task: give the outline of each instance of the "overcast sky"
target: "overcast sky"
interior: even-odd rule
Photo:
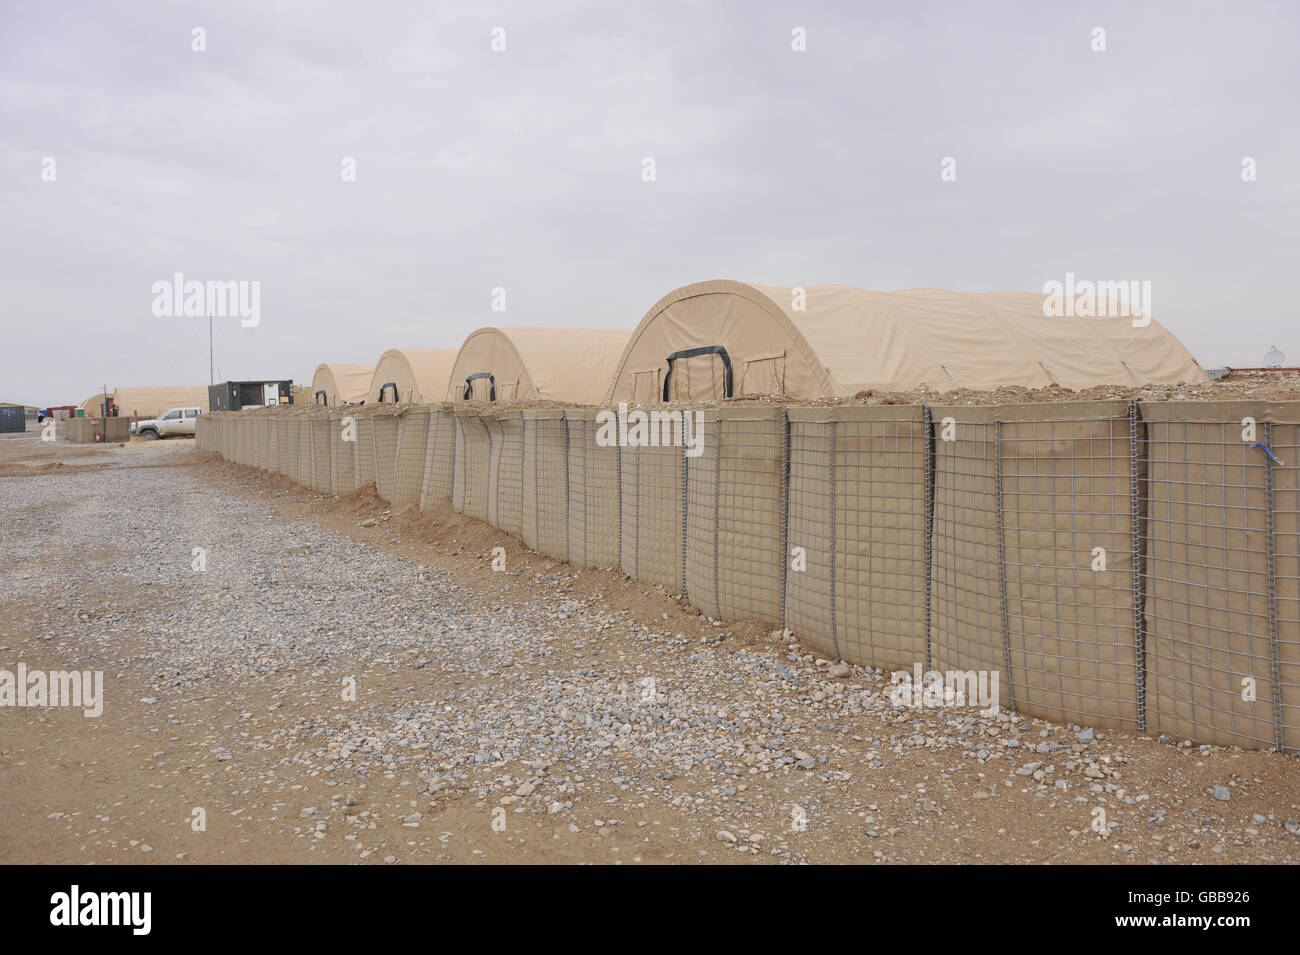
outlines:
[[[1151,281],[1154,314],[1206,365],[1257,365],[1273,343],[1300,365],[1300,323],[1292,291],[1300,257],[1300,8],[1291,3],[869,3],[481,2],[324,4],[300,2],[116,3],[0,0],[0,400],[75,404],[101,387],[208,382],[207,320],[153,315],[153,284],[181,271],[187,279],[260,281],[260,325],[217,319],[214,350],[219,379],[309,378],[319,361],[371,363],[388,347],[456,348],[471,330],[486,325],[633,327],[656,300],[676,286],[718,277],[788,285],[838,283],[873,289],[1037,290],[1070,272],[1087,279]],[[942,158],[956,159],[956,182],[941,181]],[[506,289],[506,312],[491,310],[493,288]],[[1255,159],[1257,181],[1242,181],[1243,158]],[[355,158],[356,181],[343,181],[343,157]],[[654,157],[656,181],[643,181],[643,158]],[[794,29],[805,31],[806,52],[791,49]],[[1105,52],[1094,52],[1094,27],[1105,29]],[[496,27],[504,29],[505,51],[491,49]],[[207,51],[195,52],[194,28],[202,28]]]

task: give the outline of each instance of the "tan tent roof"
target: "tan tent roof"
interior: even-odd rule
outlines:
[[[464,401],[467,381],[472,375],[493,374],[497,400],[545,399],[583,404],[594,404],[601,401],[630,333],[625,330],[575,328],[557,329],[526,327],[485,327],[472,332],[460,349],[450,376],[447,399]],[[490,379],[473,379],[471,385],[475,399],[488,399]]]
[[[866,389],[904,390],[925,386],[941,391],[957,388],[990,389],[1003,385],[1046,386],[1054,383],[1076,390],[1102,384],[1191,383],[1208,379],[1186,348],[1157,321],[1136,329],[1131,318],[1045,317],[1042,293],[1014,292],[963,293],[926,289],[876,293],[843,286],[816,286],[805,289],[805,310],[796,310],[793,289],[717,280],[684,287],[667,295],[650,310],[633,333],[604,398],[605,402],[660,400],[668,369],[667,357],[678,352],[723,346],[731,363],[732,395],[781,394],[793,397],[844,396]],[[707,352],[675,358],[670,383],[671,398],[709,399],[722,397],[726,370],[720,354]]]
[[[446,391],[448,378],[457,352],[451,349],[439,350],[417,349],[389,349],[382,354],[374,368],[367,391],[366,403],[378,403],[381,389],[387,383],[396,383],[399,402],[430,402],[442,400]],[[385,396],[385,401],[393,402],[391,387]]]
[[[101,416],[103,412],[104,393],[102,391],[96,393],[85,399],[78,406],[85,410],[86,416],[93,417]]]
[[[332,406],[348,403],[358,403],[366,399],[375,368],[375,366],[348,364],[332,364],[326,363],[318,366],[315,372],[310,391],[310,403],[318,403],[317,393],[323,390],[326,394],[325,404]]]
[[[209,408],[208,399],[208,386],[155,386],[151,387],[120,387],[113,393],[120,416],[129,417],[153,418],[172,408],[185,407],[197,407],[206,412]]]

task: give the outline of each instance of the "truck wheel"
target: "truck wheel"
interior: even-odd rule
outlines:
[[[146,430],[144,433],[146,440],[153,441],[159,440],[160,438],[159,434],[153,430]]]

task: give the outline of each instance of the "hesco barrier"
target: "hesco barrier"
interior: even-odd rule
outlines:
[[[357,462],[356,418],[344,411],[330,411],[329,416],[330,443],[333,450],[331,457],[331,481],[334,495],[352,494],[357,488],[356,460]]]
[[[258,419],[256,428],[258,449],[257,454],[257,466],[262,470],[271,470],[272,447],[270,431],[272,420],[269,416],[263,415]]]
[[[597,441],[597,410],[588,408],[565,410],[567,441],[567,470],[568,560],[578,566],[612,568],[620,566],[621,542],[621,508],[620,447],[614,442],[602,444]]]
[[[301,468],[301,437],[302,433],[301,418],[294,416],[287,416],[284,420],[286,439],[287,437],[286,476],[296,483],[303,484]]]
[[[523,425],[522,412],[506,410],[484,415],[481,419],[487,428],[489,443],[489,456],[487,502],[487,521],[496,527],[510,533],[522,536],[522,523],[524,484],[523,475]]]
[[[427,460],[426,454],[429,424],[429,408],[417,406],[403,411],[398,418],[398,438],[391,505],[395,508],[420,503]]]
[[[931,407],[937,438],[935,445],[931,619],[934,668],[997,670],[1006,702],[1053,719],[1081,719],[1134,729],[1140,725],[1134,611],[1134,490],[1141,478],[1134,470],[1134,424],[1124,401],[999,408]]]
[[[359,410],[355,413],[356,423],[356,452],[355,467],[357,488],[362,488],[375,484],[375,451],[373,417]]]
[[[313,411],[309,417],[312,439],[313,473],[313,489],[323,493],[333,493],[332,484],[332,458],[335,451],[331,437],[331,424],[327,411]]]
[[[395,413],[378,413],[371,418],[373,433],[373,456],[374,480],[378,496],[391,504],[393,497],[393,488],[396,466],[399,420]]]
[[[523,417],[522,537],[527,545],[537,552],[563,560],[569,560],[569,492],[568,437],[564,410],[548,409],[544,410],[524,410]]]
[[[1141,403],[1148,444],[1146,565],[1144,577],[1147,722],[1154,732],[1227,745],[1300,749],[1300,623],[1297,524],[1300,403],[1227,402],[1198,404],[1180,402],[1176,408],[1158,403]]]
[[[685,479],[684,475],[686,458],[682,447],[644,445],[622,447],[620,451],[621,479],[621,569],[633,579],[661,585],[671,594],[684,594],[686,580],[684,533],[686,521]]]
[[[458,512],[486,521],[488,510],[488,477],[491,454],[489,431],[478,410],[458,408],[455,412],[455,430],[453,506]]]
[[[668,419],[666,435],[661,418],[660,439],[671,438],[673,428],[681,428],[688,488],[686,520],[685,592],[692,603],[717,617],[761,619],[777,626],[781,622],[785,481],[785,420],[782,408],[767,406],[707,410]],[[692,428],[698,416],[697,434]]]
[[[313,487],[314,477],[313,439],[310,418],[305,415],[301,415],[297,418],[298,430],[298,470],[297,483],[309,488]]]
[[[342,493],[365,483],[365,460],[386,500],[429,508],[448,498],[457,510],[522,536],[533,550],[583,566],[617,567],[637,581],[659,584],[716,617],[753,617],[795,631],[804,643],[843,660],[877,667],[996,673],[1001,704],[1033,716],[1253,748],[1300,748],[1300,403],[1095,401],[1005,406],[727,406],[699,411],[700,454],[693,454],[681,418],[653,419],[659,444],[628,446],[594,409],[510,409],[445,405],[392,412],[357,408],[354,481],[347,481],[340,418],[296,411],[220,414],[200,418],[198,446],[233,460],[267,460],[302,484]],[[262,426],[274,450],[256,454]]]
[[[819,649],[855,663],[910,670],[917,661],[927,665],[926,598],[927,563],[928,433],[923,409],[915,406],[849,406],[829,408],[789,408],[789,476],[785,623]]]
[[[428,432],[426,439],[426,453],[424,474],[419,506],[423,510],[431,510],[440,503],[451,501],[454,477],[456,421],[449,405],[439,405],[429,408]]]

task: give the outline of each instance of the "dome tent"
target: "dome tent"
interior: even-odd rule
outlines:
[[[374,366],[347,364],[333,364],[325,363],[318,366],[314,375],[310,391],[310,404],[322,403],[331,407],[351,403],[358,403],[366,399],[374,372]],[[321,392],[324,392],[324,401],[321,400]]]
[[[90,417],[99,417],[103,415],[104,396],[104,392],[100,391],[83,400],[78,406],[84,410],[85,416]],[[109,397],[110,399],[114,396],[110,391]]]
[[[480,400],[497,401],[543,399],[581,404],[594,404],[601,401],[629,335],[629,331],[579,328],[557,329],[526,327],[485,327],[470,333],[458,353],[445,397],[453,401]]]
[[[798,289],[716,280],[675,289],[653,306],[634,331],[608,387],[604,402],[711,399],[766,394],[803,398],[852,395],[864,389],[907,390],[924,386],[941,392],[958,388],[990,389],[1005,385],[1042,387],[1054,384],[1076,390],[1102,384],[1132,385],[1205,381],[1207,376],[1184,346],[1155,320],[1136,328],[1132,318],[1046,317],[1043,294],[1011,291],[967,293],[925,289],[881,293],[834,285]]]
[[[428,403],[443,400],[447,387],[448,376],[457,354],[456,350],[404,349],[389,349],[381,355],[372,372],[365,399],[368,404],[402,402]]]

